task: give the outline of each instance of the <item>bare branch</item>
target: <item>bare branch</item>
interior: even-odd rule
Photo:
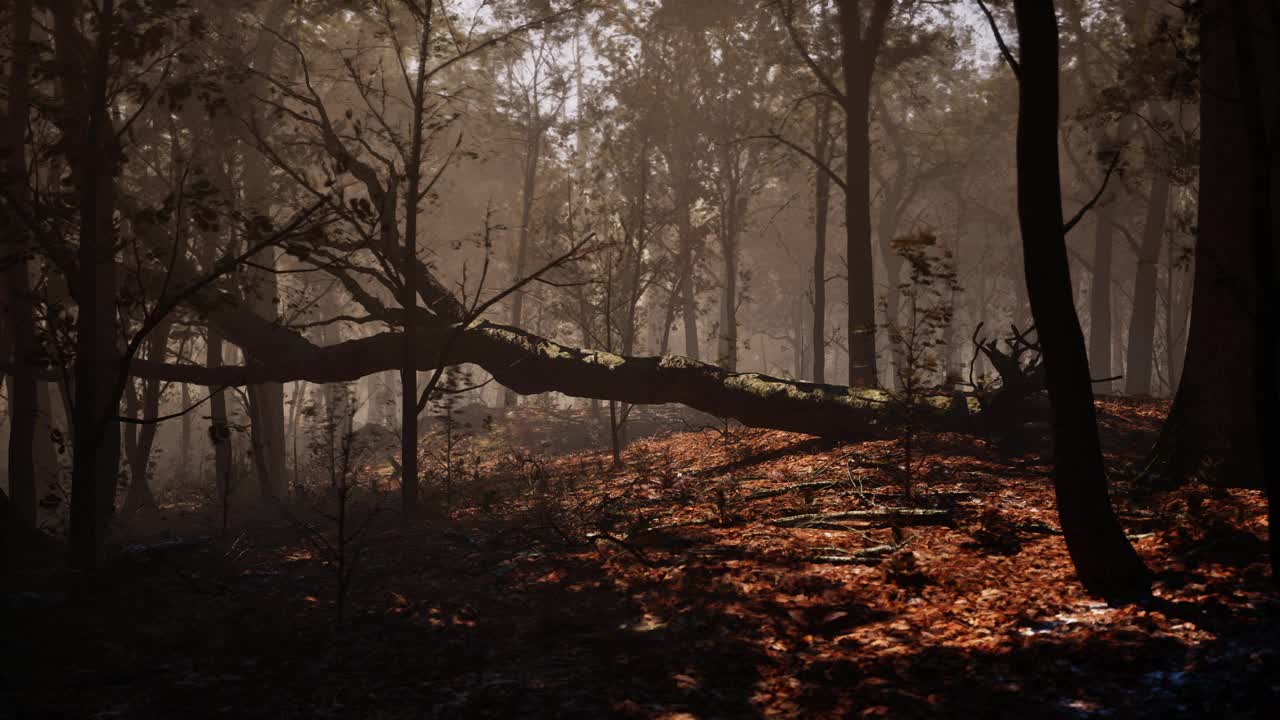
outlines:
[[[1109,182],[1122,157],[1122,152],[1117,151],[1112,158],[1099,189],[1093,197],[1083,206],[1076,213],[1063,227],[1062,232],[1064,236],[1068,234],[1091,209],[1097,204],[1104,194],[1107,188]]]
[[[153,425],[161,423],[165,421],[181,417],[195,410],[229,387],[224,385],[215,390],[211,390],[206,397],[191,405],[179,411],[167,415],[150,418],[136,418],[116,415],[115,420],[121,423],[139,425]]]
[[[985,16],[1003,57],[1006,62],[1016,77],[1020,79],[1020,65],[1007,45],[992,13],[983,0],[976,0],[981,10]]]
[[[791,0],[779,0],[777,4],[789,37],[794,47],[817,80],[826,88],[842,107],[847,106],[847,99],[845,94],[836,83],[830,73],[823,68],[814,58],[800,36],[795,24],[794,12]]]
[[[822,171],[843,191],[847,191],[847,185],[844,179],[837,174],[831,167],[808,150],[788,139],[776,133],[746,136],[734,141],[739,142],[747,140],[770,140],[781,144],[810,160],[816,167]]]

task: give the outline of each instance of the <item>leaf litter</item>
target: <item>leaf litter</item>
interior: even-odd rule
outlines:
[[[1115,608],[1088,597],[1075,582],[1060,532],[1044,459],[952,433],[917,437],[910,496],[904,495],[897,443],[891,439],[840,445],[790,433],[727,427],[652,435],[633,441],[616,469],[605,452],[584,450],[538,459],[535,478],[497,457],[484,461],[485,487],[460,496],[451,512],[406,532],[390,519],[374,525],[363,549],[343,624],[333,623],[333,573],[287,523],[248,527],[234,554],[195,527],[173,533],[186,554],[171,560],[131,540],[126,563],[84,593],[55,571],[24,571],[4,583],[9,666],[0,672],[0,717],[375,717],[379,718],[528,717],[724,718],[729,717],[1261,717],[1280,694],[1280,605],[1267,577],[1265,500],[1259,492],[1194,486],[1157,491],[1120,476],[1112,481],[1117,513],[1157,580],[1149,600]],[[1161,423],[1167,402],[1099,401],[1107,460],[1116,469],[1139,461]]]

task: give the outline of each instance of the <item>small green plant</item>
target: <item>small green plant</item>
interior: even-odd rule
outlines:
[[[439,423],[444,442],[434,454],[441,474],[445,513],[452,509],[456,477],[462,474],[464,461],[457,457],[460,444],[476,432],[471,423],[464,419],[460,401],[461,393],[466,392],[470,383],[470,372],[458,365],[446,368],[431,398],[432,417]]]
[[[887,301],[882,297],[881,304],[886,313],[885,328],[896,359],[895,368],[897,387],[890,397],[904,421],[899,445],[903,456],[901,479],[904,497],[911,498],[920,411],[925,397],[944,390],[947,335],[954,315],[954,299],[959,290],[954,258],[949,249],[942,247],[931,233],[922,232],[895,239],[892,243],[893,250],[906,264],[909,276],[897,286],[901,301],[900,317],[890,317]]]
[[[318,556],[332,569],[335,582],[335,619],[340,624],[345,617],[350,587],[363,547],[363,539],[379,511],[379,495],[369,488],[362,518],[357,518],[357,500],[361,493],[359,470],[369,450],[355,429],[353,420],[358,408],[351,388],[344,384],[326,385],[322,402],[309,404],[302,412],[310,420],[309,475],[321,481],[313,483],[307,497],[314,503],[305,516],[294,516],[286,510],[286,515],[301,531]]]

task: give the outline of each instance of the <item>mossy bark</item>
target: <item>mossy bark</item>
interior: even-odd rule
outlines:
[[[460,330],[452,327],[421,329],[415,338],[417,370],[432,370],[442,364],[478,364],[499,382],[521,395],[555,391],[572,396],[639,404],[676,403],[751,426],[788,430],[841,440],[881,436],[900,421],[904,404],[881,390],[792,381],[757,373],[738,373],[682,356],[628,357],[614,353],[570,347],[510,326],[480,321]],[[273,347],[274,353],[254,353],[253,358],[272,358],[247,365],[212,368],[134,361],[135,374],[215,387],[301,380],[318,384],[349,381],[393,367],[402,336],[394,332],[319,348],[299,338],[262,337],[259,345]],[[920,397],[921,416],[938,427],[958,427],[970,412],[955,413],[951,397]],[[248,333],[239,336],[238,343],[255,344]],[[263,333],[275,334],[279,331],[263,327]],[[448,357],[441,357],[441,349],[448,347]]]

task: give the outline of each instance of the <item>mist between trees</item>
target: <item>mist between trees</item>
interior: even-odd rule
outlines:
[[[1059,516],[1081,581],[1103,596],[1140,594],[1148,579],[1109,506],[1092,395],[1176,397],[1147,472],[1174,480],[1206,471],[1255,488],[1274,476],[1256,438],[1273,402],[1274,331],[1267,308],[1274,280],[1272,169],[1277,165],[1275,13],[1266,3],[1057,2],[940,3],[887,0],[520,1],[380,0],[373,2],[16,2],[4,7],[3,346],[7,456],[6,533],[65,526],[73,565],[99,567],[114,524],[155,506],[158,491],[197,487],[226,503],[233,477],[239,496],[286,511],[316,432],[378,436],[406,524],[440,511],[423,493],[420,437],[463,410],[479,418],[528,408],[581,413],[618,462],[638,406],[675,403],[721,418],[842,440],[910,436],[924,428],[997,433],[1040,419],[1052,423]]]

